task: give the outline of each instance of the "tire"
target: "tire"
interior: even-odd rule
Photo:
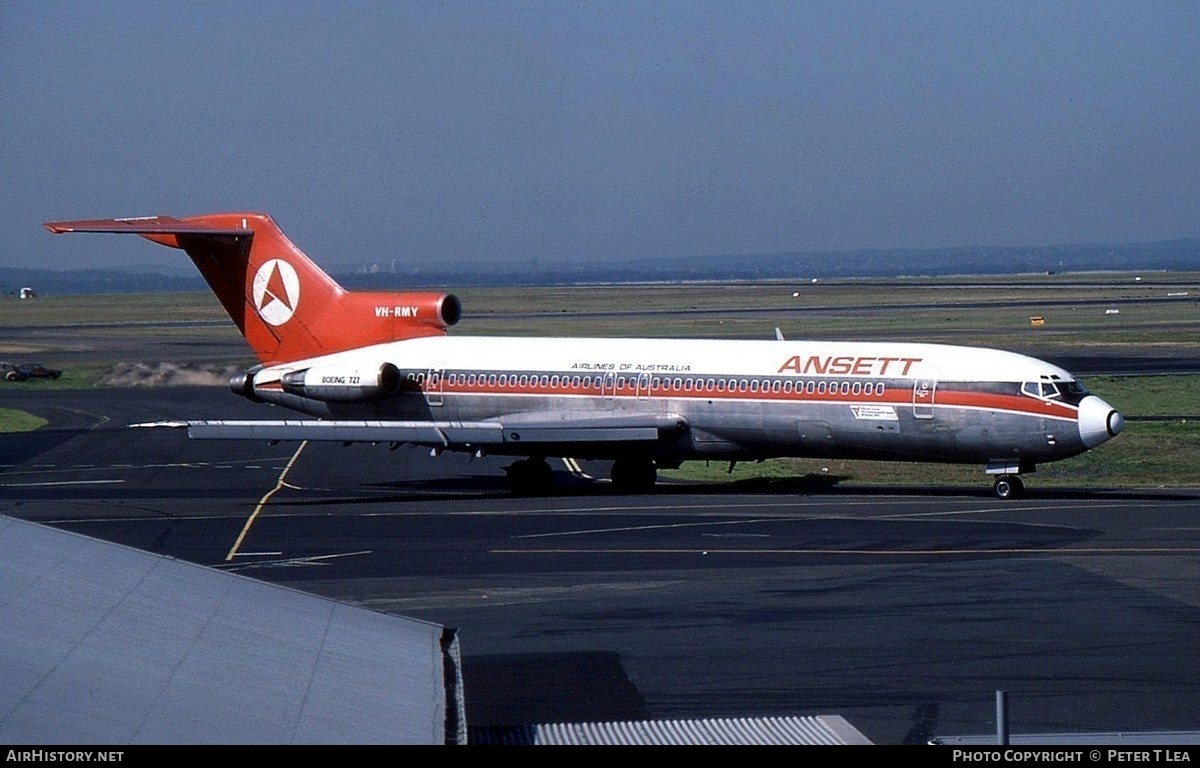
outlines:
[[[998,498],[1007,500],[1021,496],[1024,488],[1023,483],[1018,477],[1009,477],[1005,476],[997,479],[994,485],[994,492]]]

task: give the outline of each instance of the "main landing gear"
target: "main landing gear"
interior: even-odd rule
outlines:
[[[545,495],[551,492],[554,486],[554,479],[552,470],[544,458],[538,457],[531,457],[526,459],[518,460],[506,468],[507,476],[507,482],[509,489],[514,495],[523,496]]]
[[[508,489],[516,496],[543,496],[552,492],[555,485],[554,474],[544,457],[529,457],[514,462],[506,468]],[[645,457],[626,457],[614,461],[611,470],[611,481],[613,489],[622,493],[646,493],[653,489],[657,481],[657,465],[652,459]]]
[[[653,489],[657,481],[657,466],[653,460],[645,457],[627,457],[618,459],[613,463],[610,477],[614,488],[620,492],[631,493],[645,493]]]

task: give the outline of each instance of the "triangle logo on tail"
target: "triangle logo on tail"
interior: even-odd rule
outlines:
[[[253,282],[253,296],[256,310],[261,318],[267,323],[273,326],[279,326],[291,319],[298,305],[300,294],[300,281],[294,268],[288,263],[280,259],[271,259],[262,264],[256,272]]]

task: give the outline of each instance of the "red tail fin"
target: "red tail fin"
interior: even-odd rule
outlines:
[[[292,361],[373,344],[422,336],[442,334],[461,317],[459,300],[451,294],[410,292],[348,292],[295,247],[267,214],[228,213],[178,219],[169,217],[50,222],[43,225],[51,232],[113,232],[138,234],[154,242],[186,250],[263,365]]]

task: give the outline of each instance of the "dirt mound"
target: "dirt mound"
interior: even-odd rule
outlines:
[[[201,366],[188,363],[170,363],[162,362],[157,364],[137,363],[119,363],[100,378],[101,382],[106,385],[120,387],[209,386],[218,386],[227,387],[231,376],[242,371],[240,366]]]

